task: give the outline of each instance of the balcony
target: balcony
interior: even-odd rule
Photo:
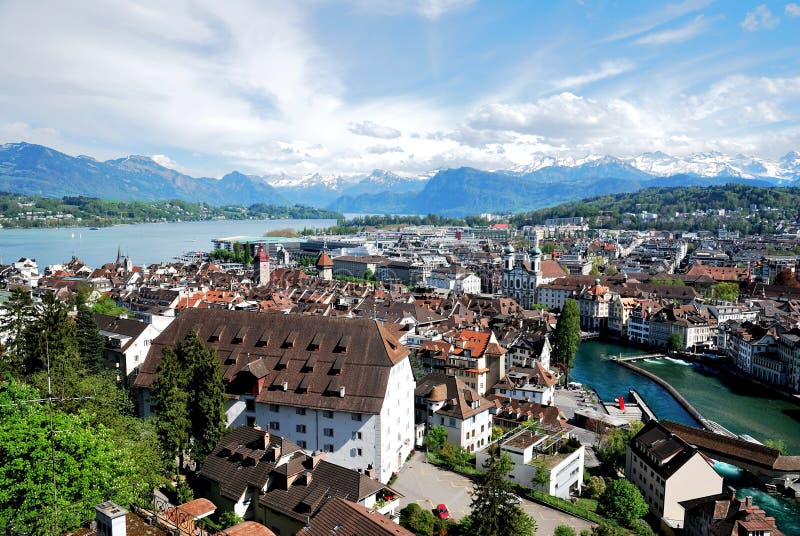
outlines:
[[[385,488],[377,493],[376,499],[373,510],[391,519],[397,523],[399,519],[399,507],[401,495],[393,490]]]

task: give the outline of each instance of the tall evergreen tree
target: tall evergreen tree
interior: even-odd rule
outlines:
[[[78,351],[75,323],[69,315],[68,306],[56,298],[51,291],[42,296],[41,302],[34,306],[33,320],[28,325],[25,336],[26,344],[26,372],[30,374],[46,370],[48,362],[52,379],[52,391],[57,397],[69,396],[70,390],[85,373]]]
[[[92,372],[96,372],[101,370],[103,366],[103,355],[105,343],[104,337],[100,334],[99,329],[92,312],[84,303],[77,304],[76,329],[76,335],[79,353],[85,367]]]
[[[2,355],[2,366],[0,370],[18,375],[23,372],[26,359],[26,337],[27,327],[33,317],[33,303],[30,292],[20,287],[12,289],[11,297],[0,308],[0,334],[5,340]]]
[[[189,413],[189,405],[190,397],[187,390],[188,372],[181,361],[175,348],[165,347],[162,352],[162,360],[150,395],[157,408],[155,421],[158,438],[164,452],[170,460],[180,459],[190,446],[191,424]],[[178,463],[178,472],[182,464]]]
[[[482,476],[480,482],[476,484],[472,502],[472,534],[479,536],[530,536],[536,532],[536,524],[534,519],[529,516],[515,503],[511,484],[504,477],[513,469],[513,463],[507,455],[491,456],[484,465],[485,472]]]
[[[176,347],[164,349],[158,375],[151,394],[158,407],[157,427],[160,440],[165,452],[172,456],[181,456],[190,450],[195,460],[202,461],[216,445],[224,433],[227,423],[226,412],[226,400],[221,368],[215,351],[206,347],[193,330]]]
[[[562,310],[556,325],[556,338],[554,346],[554,354],[557,362],[563,366],[565,371],[565,383],[569,382],[569,375],[574,359],[576,353],[580,343],[580,314],[577,302],[573,299],[567,299]]]
[[[193,441],[193,458],[198,461],[203,461],[223,436],[227,424],[226,407],[226,398],[221,367],[215,350],[206,347],[193,330],[185,339],[182,347],[183,359],[191,369],[191,380],[188,386],[190,394],[189,406]]]

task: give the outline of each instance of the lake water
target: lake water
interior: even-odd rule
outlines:
[[[259,237],[272,230],[288,228],[299,230],[306,228],[320,228],[335,225],[336,220],[324,219],[296,220],[289,219],[274,220],[224,220],[193,222],[136,224],[105,227],[94,230],[84,227],[62,228],[14,229],[0,229],[0,264],[7,264],[21,257],[31,257],[37,260],[41,272],[46,265],[67,262],[73,255],[94,268],[115,259],[118,246],[124,255],[129,254],[134,264],[139,265],[170,261],[175,256],[188,251],[210,251],[212,247],[211,240],[215,238],[241,235],[252,237]]]
[[[783,439],[789,454],[800,454],[800,407],[782,399],[771,397],[749,384],[728,379],[700,365],[694,365],[680,360],[662,359],[639,361],[636,365],[653,373],[670,383],[704,416],[739,434],[748,434],[761,441],[768,439]],[[642,354],[643,350],[617,345],[588,340],[580,345],[571,374],[572,379],[594,388],[603,401],[626,395],[631,387],[640,393],[659,419],[667,419],[697,426],[695,422],[667,391],[651,380],[611,361],[609,357]],[[737,487],[737,497],[752,496],[755,503],[776,519],[779,527],[787,536],[800,536],[800,503],[783,497],[770,495],[762,491],[739,470],[726,464],[717,464],[716,469],[725,477],[726,485]]]

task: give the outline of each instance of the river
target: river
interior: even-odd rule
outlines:
[[[335,225],[336,220],[322,219],[296,220],[291,219],[272,220],[223,220],[192,222],[135,224],[104,227],[94,230],[84,227],[20,229],[0,229],[0,264],[13,262],[21,257],[36,258],[41,272],[46,265],[68,262],[73,255],[94,268],[115,259],[118,246],[124,255],[129,254],[135,265],[158,263],[162,261],[171,261],[173,257],[188,251],[208,251],[212,248],[211,239],[220,237],[237,236],[259,237],[272,230],[288,228],[299,230],[306,228],[320,228]]]
[[[782,439],[789,454],[800,454],[800,408],[790,402],[763,393],[760,397],[756,387],[736,381],[728,380],[704,367],[673,359],[639,361],[637,365],[666,380],[676,389],[704,416],[739,434],[748,434],[761,441],[768,439]],[[645,377],[612,362],[609,357],[642,354],[642,350],[609,343],[591,341],[580,344],[570,378],[594,388],[603,400],[610,400],[627,394],[628,389],[634,388],[640,393],[659,419],[667,419],[697,426],[696,422],[662,387]],[[726,478],[726,483],[737,488],[737,497],[752,496],[755,503],[777,519],[779,528],[788,536],[800,536],[800,503],[764,493],[740,473],[723,464],[718,464],[717,470]]]

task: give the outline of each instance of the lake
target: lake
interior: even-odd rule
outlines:
[[[174,256],[190,251],[210,251],[212,247],[211,240],[215,238],[241,235],[248,236],[261,236],[272,230],[288,228],[299,230],[306,228],[321,228],[337,224],[333,219],[313,219],[305,220],[282,219],[278,220],[223,220],[192,222],[135,224],[104,227],[92,230],[86,227],[22,229],[0,229],[0,264],[8,264],[23,256],[37,259],[41,273],[46,265],[68,262],[73,255],[93,268],[115,260],[118,246],[124,255],[129,255],[136,266],[172,260]]]

